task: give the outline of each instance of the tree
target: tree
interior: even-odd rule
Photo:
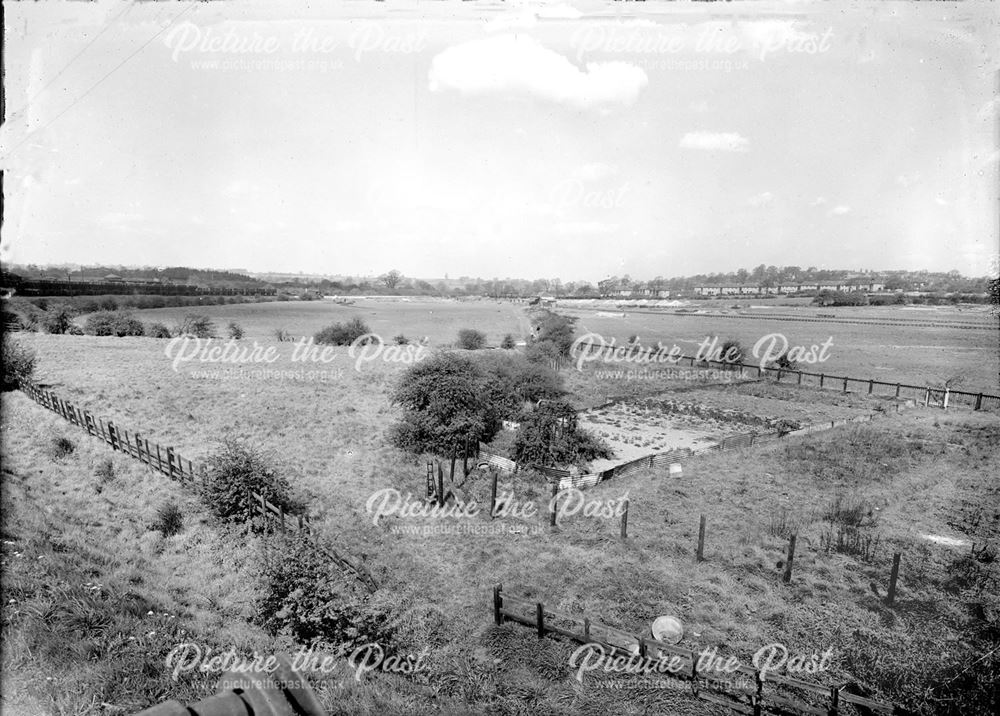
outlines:
[[[725,363],[736,364],[744,363],[745,352],[740,343],[734,339],[728,339],[722,345],[720,351],[720,360]]]
[[[519,426],[513,445],[514,459],[520,464],[547,467],[566,465],[583,465],[593,459],[613,457],[613,452],[603,441],[578,427],[576,413],[572,406],[562,400],[546,400],[540,402]]]
[[[395,446],[417,455],[428,453],[450,459],[453,476],[456,457],[480,442],[490,442],[500,429],[502,419],[491,404],[486,388],[487,377],[483,370],[469,357],[455,353],[439,353],[412,366],[405,371],[399,384],[391,395],[391,401],[405,410],[401,420],[390,428],[389,440]]]
[[[394,269],[380,276],[379,279],[385,286],[388,290],[393,290],[400,284],[404,277],[402,273],[395,269]]]

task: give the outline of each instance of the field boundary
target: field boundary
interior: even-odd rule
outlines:
[[[770,672],[763,675],[758,669],[741,664],[727,674],[747,678],[754,684],[753,690],[734,693],[723,688],[699,671],[700,653],[654,639],[636,635],[584,617],[576,617],[546,608],[544,603],[504,594],[502,584],[496,584],[493,589],[493,617],[497,627],[508,621],[535,629],[539,638],[551,632],[583,644],[594,644],[603,647],[611,658],[648,659],[653,675],[689,682],[694,697],[747,714],[760,714],[765,712],[786,713],[789,708],[798,713],[828,716],[842,713],[840,704],[849,704],[883,714],[903,715],[911,713],[902,707],[843,692],[843,686],[825,686]],[[764,692],[765,684],[795,688],[827,703],[824,707],[809,705],[784,696]],[[707,678],[706,688],[699,688],[698,679]],[[554,621],[572,624],[571,628],[554,625]],[[665,668],[669,662],[680,667],[675,670]]]
[[[107,444],[115,451],[121,452],[143,463],[152,469],[197,491],[199,485],[205,485],[208,473],[205,463],[197,464],[184,457],[172,447],[163,447],[134,431],[129,431],[94,415],[62,399],[52,391],[46,390],[35,384],[22,381],[18,388],[30,399]],[[286,513],[282,507],[273,504],[261,494],[249,490],[248,499],[268,527],[283,532],[301,532],[311,540],[312,544],[342,570],[354,576],[372,593],[379,588],[371,574],[363,565],[353,562],[329,547],[320,543],[307,515]]]
[[[623,361],[635,365],[680,366],[684,361],[691,367],[706,367],[743,373],[744,370],[756,372],[756,378],[774,377],[778,384],[786,376],[795,378],[795,384],[806,387],[840,390],[847,394],[852,386],[867,394],[896,398],[906,397],[923,402],[925,406],[932,405],[943,408],[963,406],[978,410],[991,407],[1000,408],[1000,395],[979,391],[974,392],[909,384],[851,377],[831,375],[787,368],[767,367],[749,363],[732,363],[681,355],[670,361],[644,361],[637,359]],[[589,351],[596,349],[595,354],[609,350],[609,346],[592,343],[580,343],[580,347]],[[653,351],[653,347],[644,347],[640,345],[635,352]],[[874,390],[881,387],[892,388],[891,394]],[[611,348],[615,350],[626,348],[622,346]],[[906,396],[902,394],[903,389],[910,393]],[[585,358],[589,353],[585,353],[578,358]]]

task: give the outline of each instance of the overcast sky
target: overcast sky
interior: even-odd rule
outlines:
[[[0,136],[6,206],[0,258],[9,262],[169,265],[376,275],[394,267],[410,276],[554,277],[594,281],[616,273],[644,279],[772,264],[843,268],[956,270],[977,276],[997,271],[998,9],[992,4],[910,3],[541,3],[284,3],[5,2],[7,121]]]

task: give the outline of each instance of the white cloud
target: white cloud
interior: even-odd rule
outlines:
[[[936,196],[935,197],[935,203],[939,205],[940,206],[948,206],[949,202],[945,199],[939,195],[938,195]]]
[[[699,131],[686,133],[679,142],[679,147],[685,149],[694,149],[714,151],[746,151],[749,144],[748,140],[737,133],[728,132],[720,133]]]
[[[610,177],[617,173],[617,169],[604,163],[598,162],[581,166],[577,172],[577,176],[581,181],[594,182],[600,181]]]
[[[760,207],[770,203],[773,200],[774,196],[771,192],[764,192],[755,196],[754,196],[747,200],[748,205],[756,207]]]
[[[575,108],[589,108],[617,104],[628,105],[633,103],[648,82],[647,74],[639,67],[620,61],[587,63],[583,72],[566,58],[530,37],[507,34],[468,42],[448,48],[433,58],[429,74],[430,91],[437,92],[452,90],[471,95],[507,93],[529,95]]]
[[[830,214],[833,215],[845,215],[851,212],[851,207],[846,205],[838,205],[831,209]]]
[[[698,100],[700,101],[691,102],[689,107],[692,111],[701,113],[709,111],[709,103],[705,100]]]
[[[920,181],[921,177],[920,172],[915,172],[907,175],[903,174],[896,176],[896,182],[905,188],[908,188]]]
[[[810,202],[810,206],[819,206],[827,204],[827,199],[821,196]]]

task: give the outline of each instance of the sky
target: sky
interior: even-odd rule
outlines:
[[[642,280],[773,264],[858,269],[957,270],[967,275],[995,275],[998,269],[998,21],[1000,10],[990,3],[881,3],[743,2],[733,3],[495,2],[110,2],[5,3],[6,120],[0,132],[5,205],[0,262],[186,266],[375,276],[394,268],[409,276],[543,277],[595,281],[617,274]]]

